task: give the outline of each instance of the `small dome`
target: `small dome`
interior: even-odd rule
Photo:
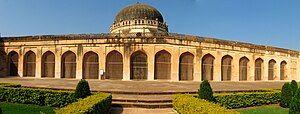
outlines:
[[[115,19],[116,22],[118,22],[126,20],[141,19],[145,19],[154,20],[158,19],[159,22],[164,22],[161,14],[158,10],[153,7],[146,4],[138,3],[137,3],[128,6],[121,10],[117,15]]]

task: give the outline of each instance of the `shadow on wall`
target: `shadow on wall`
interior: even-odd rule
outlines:
[[[8,65],[7,62],[7,55],[5,51],[3,38],[0,37],[0,77],[3,77],[7,75],[7,70],[8,72],[7,65]]]

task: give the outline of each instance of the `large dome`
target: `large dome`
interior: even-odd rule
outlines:
[[[125,20],[142,19],[154,20],[158,19],[159,22],[164,22],[163,18],[161,14],[158,10],[153,7],[146,4],[138,3],[137,3],[128,6],[121,10],[117,15],[115,19],[116,22],[124,21]]]

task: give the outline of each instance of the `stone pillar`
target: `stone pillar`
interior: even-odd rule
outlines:
[[[36,69],[35,78],[41,78],[41,74],[42,70],[41,67],[42,63],[41,65],[42,57],[41,47],[38,47],[36,53]]]
[[[20,77],[21,77],[25,76],[23,74],[23,70],[24,64],[23,66],[24,62],[23,60],[24,58],[24,50],[23,52],[24,48],[21,48],[18,54],[19,54],[18,68],[18,73]]]
[[[106,52],[105,46],[100,46],[99,48],[100,52],[99,50],[97,54],[98,54],[98,62],[99,66],[99,70],[98,74],[99,72],[98,79],[101,80],[102,80],[101,71],[103,71],[103,76],[105,77],[106,72],[105,74],[106,69],[105,71],[106,57],[106,53],[110,53],[108,52]]]
[[[195,55],[194,62],[194,75],[193,73],[194,77],[193,80],[196,81],[201,81],[201,66],[200,68],[201,64],[200,59],[201,61],[200,57],[196,56]]]
[[[284,74],[285,80],[291,80],[292,79],[291,74],[291,62],[287,62],[284,72],[286,73]]]
[[[122,80],[126,81],[130,80],[130,55],[127,55],[125,51],[124,53],[123,62],[123,79]]]
[[[148,63],[147,61],[148,65],[147,63],[148,67],[148,73],[147,76],[148,74],[147,80],[153,81],[154,79],[154,75],[155,61],[155,56],[154,47],[150,47],[150,49],[148,51],[147,59]]]
[[[59,78],[57,79],[61,78],[61,70],[62,72],[61,67],[61,57],[62,59],[61,55],[62,57],[62,52],[61,47],[56,47],[54,54],[55,54],[55,78]]]
[[[264,59],[263,65],[263,69],[262,73],[263,71],[262,80],[264,81],[268,81],[268,70],[270,69],[268,67],[269,63],[268,65],[269,61],[266,60],[268,59]]]
[[[173,49],[173,52],[171,58],[172,63],[171,64],[171,81],[179,81],[179,60],[180,54],[179,49]]]
[[[232,76],[231,80],[234,81],[239,81],[239,56],[235,55],[233,58],[232,63]]]
[[[276,81],[279,81],[280,79],[280,61],[276,61],[276,64],[274,66],[274,78],[275,76],[274,80]]]
[[[253,57],[250,57],[249,60],[249,62],[247,66],[248,74],[247,72],[248,76],[247,81],[254,81],[254,77],[255,73],[254,75],[255,69],[255,61]]]
[[[213,65],[213,81],[221,81],[221,63],[222,59],[221,61],[222,58],[220,53],[218,52],[216,56],[215,54],[215,59]]]
[[[77,50],[74,52],[77,52],[76,59],[77,60],[76,63],[76,79],[82,79],[83,78],[82,73],[83,67],[82,69],[83,63],[83,54],[82,45],[78,45]]]

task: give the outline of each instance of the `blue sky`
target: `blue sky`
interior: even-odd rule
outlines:
[[[0,0],[0,32],[2,36],[42,35],[47,34],[68,34],[91,33],[108,33],[109,27],[113,21],[115,16],[123,7],[136,2],[146,3],[158,9],[162,14],[169,27],[169,31],[175,33],[187,34],[212,37],[229,40],[239,41],[274,46],[296,50],[300,50],[300,0],[104,0],[19,0]]]

